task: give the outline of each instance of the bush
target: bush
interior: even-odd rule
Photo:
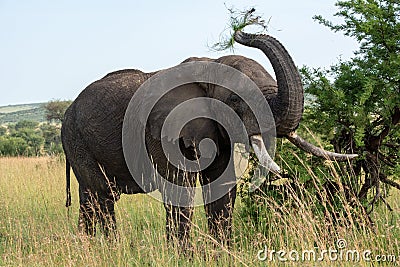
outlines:
[[[8,125],[8,129],[4,127],[0,127],[0,129],[4,129],[0,135],[0,156],[30,156],[53,155],[57,155],[63,153],[60,134],[60,125],[55,125],[46,123],[39,126],[39,122],[29,121],[21,121],[13,125]]]
[[[28,154],[29,146],[25,140],[21,137],[5,136],[0,136],[0,155],[5,156],[15,156],[26,155]]]

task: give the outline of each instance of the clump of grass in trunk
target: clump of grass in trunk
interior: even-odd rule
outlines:
[[[235,42],[234,37],[235,32],[243,30],[246,26],[255,26],[261,29],[259,32],[260,33],[267,31],[269,21],[267,22],[258,15],[257,15],[254,7],[253,7],[245,11],[240,11],[233,8],[227,8],[230,14],[230,18],[227,30],[228,29],[232,30],[228,33],[230,34],[226,36],[222,33],[220,39],[220,41],[211,46],[211,49],[216,51],[233,50],[233,46]]]

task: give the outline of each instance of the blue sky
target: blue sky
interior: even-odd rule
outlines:
[[[327,18],[337,20],[331,16],[337,11],[334,0],[309,0],[295,1],[291,0],[227,1],[210,0],[196,1],[75,1],[13,0],[0,0],[0,105],[43,102],[53,99],[74,99],[88,84],[112,71],[127,68],[136,68],[145,71],[153,71],[173,66],[191,56],[206,56],[215,58],[232,52],[211,52],[208,46],[218,41],[220,33],[226,28],[229,16],[225,4],[240,9],[253,6],[267,21],[270,17],[269,32],[284,44],[298,66],[325,67],[337,62],[339,58],[348,59],[357,48],[356,42],[349,38],[333,32],[312,20],[312,16],[320,14]],[[235,53],[253,58],[272,71],[267,59],[260,51],[236,45]]]

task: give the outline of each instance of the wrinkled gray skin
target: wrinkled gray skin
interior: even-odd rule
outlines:
[[[95,234],[95,224],[99,221],[106,234],[115,229],[114,203],[119,199],[121,193],[129,194],[144,193],[131,176],[124,159],[122,144],[122,126],[126,109],[133,95],[140,85],[155,73],[144,73],[138,70],[123,70],[108,74],[103,78],[91,84],[79,95],[66,112],[62,128],[62,140],[67,162],[67,191],[69,195],[69,165],[73,170],[79,183],[80,210],[79,215],[79,229],[89,234]],[[235,36],[236,41],[245,45],[259,48],[266,54],[273,66],[277,79],[277,83],[262,66],[253,60],[242,56],[225,56],[217,59],[201,58],[190,58],[184,61],[213,61],[233,67],[250,77],[260,89],[270,104],[276,123],[276,131],[279,137],[289,136],[297,127],[301,118],[303,109],[303,90],[299,73],[291,58],[283,46],[272,37],[263,35],[249,35],[238,31]],[[155,162],[160,173],[170,181],[182,185],[195,185],[195,173],[183,173],[169,164],[162,152],[160,139],[148,132],[157,132],[161,129],[164,118],[176,105],[188,99],[202,96],[216,98],[224,102],[237,112],[243,121],[249,136],[260,134],[254,118],[245,103],[229,91],[209,84],[189,84],[180,87],[166,95],[154,109],[163,116],[150,116],[147,127],[146,138],[147,149]],[[227,166],[232,153],[232,145],[225,132],[214,121],[206,119],[196,119],[187,124],[181,132],[180,146],[183,154],[190,159],[194,159],[197,148],[195,140],[210,138],[217,144],[218,154],[213,163],[206,169],[200,173],[200,183],[206,185],[218,177],[227,167],[234,183],[235,179],[234,166]],[[218,240],[229,243],[231,232],[231,218],[236,196],[236,186],[228,194],[214,202],[205,205],[210,233]],[[173,207],[165,203],[167,235],[169,240],[176,238],[183,247],[187,247],[193,208]],[[205,200],[212,196],[214,188],[206,187],[202,194]],[[67,201],[67,207],[70,203],[70,197]]]

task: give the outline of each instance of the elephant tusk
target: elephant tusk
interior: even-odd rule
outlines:
[[[303,150],[316,156],[330,160],[339,161],[343,161],[350,160],[358,156],[357,154],[343,154],[332,152],[327,151],[310,143],[306,141],[295,133],[296,132],[290,132],[287,136],[286,134],[287,139],[296,146]]]
[[[262,166],[263,166],[273,173],[278,173],[280,172],[280,168],[273,160],[269,154],[266,148],[261,135],[254,135],[250,137],[250,140],[254,151]]]

